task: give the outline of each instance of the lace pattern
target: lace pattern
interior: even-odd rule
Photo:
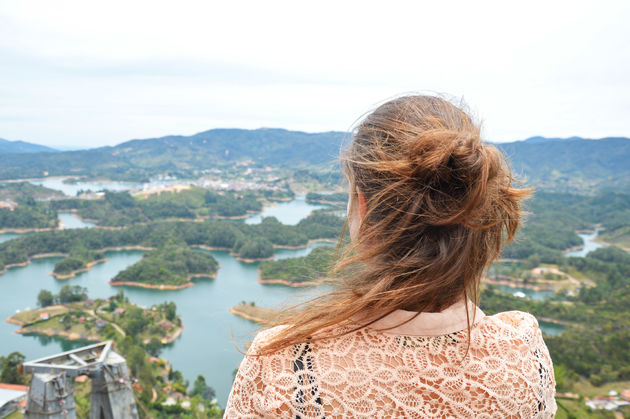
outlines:
[[[365,328],[337,338],[305,343],[268,356],[255,356],[258,347],[278,330],[272,329],[259,333],[239,368],[226,409],[225,418],[277,417],[290,418],[324,418],[345,417],[368,418],[402,417],[409,418],[550,418],[556,414],[555,387],[552,363],[536,319],[527,313],[513,311],[479,318],[471,330],[469,348],[467,329],[437,336],[406,336]]]

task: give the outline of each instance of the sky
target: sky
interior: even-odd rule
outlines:
[[[516,141],[532,136],[597,138],[630,134],[630,1],[537,1],[519,2],[497,1],[319,1],[315,2],[283,1],[116,1],[98,2],[50,0],[12,1],[0,0],[0,138],[26,141],[52,146],[83,148],[117,144],[133,138],[149,138],[173,134],[188,135],[214,128],[246,128],[275,127],[312,132],[351,129],[358,119],[387,99],[406,93],[437,93],[464,100],[483,125],[485,139],[494,142]]]

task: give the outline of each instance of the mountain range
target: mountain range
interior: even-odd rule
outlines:
[[[21,141],[11,141],[4,139],[0,138],[0,154],[11,153],[26,153],[49,152],[53,152],[58,151],[52,148],[45,146],[27,142]]]
[[[342,132],[309,133],[266,128],[253,130],[237,129],[215,129],[188,136],[168,136],[157,138],[127,141],[118,145],[91,149],[56,152],[24,152],[16,154],[4,154],[0,150],[0,179],[39,177],[46,175],[77,175],[100,176],[115,179],[139,180],[156,173],[175,172],[185,175],[194,171],[224,166],[247,160],[256,164],[280,167],[325,168],[336,171],[336,161],[342,144],[350,140],[350,135]],[[516,175],[537,188],[569,192],[598,190],[604,188],[630,191],[630,139],[621,137],[595,140],[576,137],[562,139],[556,138],[533,137],[523,141],[496,144],[507,156]]]

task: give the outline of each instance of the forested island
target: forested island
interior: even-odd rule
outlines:
[[[133,249],[149,250],[159,248],[170,242],[178,243],[184,246],[226,250],[242,260],[255,261],[273,257],[274,248],[293,248],[306,247],[311,240],[335,240],[344,222],[342,218],[322,212],[316,212],[294,226],[284,225],[272,217],[265,218],[260,224],[250,225],[242,223],[223,221],[185,222],[150,222],[119,229],[74,229],[39,232],[17,238],[0,244],[0,271],[8,267],[24,265],[32,258],[53,255],[66,257],[56,264],[55,275],[70,275],[87,268],[89,264],[102,259],[102,253],[108,250]],[[180,252],[177,258],[184,257],[175,263],[188,263],[190,253]],[[176,280],[171,276],[175,283],[160,283],[160,285],[181,285],[181,277]],[[145,271],[150,268],[150,263],[142,263],[138,269]]]
[[[106,258],[103,252],[100,251],[88,250],[80,246],[73,246],[70,250],[69,254],[60,261],[56,262],[52,274],[58,279],[68,279],[74,277],[79,273],[87,271],[89,268],[97,263],[104,262]]]
[[[278,284],[295,287],[319,285],[330,278],[329,271],[334,260],[335,252],[331,246],[315,248],[308,256],[283,259],[275,261],[262,262],[259,266],[258,270],[259,274],[259,282],[265,284]]]
[[[211,254],[189,249],[184,245],[168,244],[145,253],[140,261],[118,273],[110,282],[111,285],[121,285],[160,289],[179,289],[194,285],[191,281],[195,278],[216,278],[218,263]]]
[[[208,218],[243,218],[254,212],[260,212],[262,208],[261,195],[251,192],[238,193],[232,192],[218,192],[198,187],[192,187],[177,192],[169,191],[152,194],[133,196],[128,192],[104,192],[103,199],[90,199],[74,198],[52,201],[52,207],[59,211],[75,211],[82,219],[95,222],[98,226],[119,227],[159,220],[174,219],[202,220]]]

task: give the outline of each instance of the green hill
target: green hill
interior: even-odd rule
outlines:
[[[0,179],[9,179],[44,176],[45,171],[49,175],[81,175],[139,181],[158,173],[175,172],[185,176],[211,167],[234,166],[235,162],[251,161],[255,164],[294,168],[325,167],[338,172],[336,163],[342,141],[349,136],[342,132],[309,133],[279,129],[215,129],[188,136],[173,136],[125,142],[116,146],[54,153],[28,153],[5,155],[0,154]],[[630,191],[630,139],[620,137],[595,140],[576,137],[563,139],[539,137],[533,137],[524,141],[496,144],[507,155],[516,174],[538,188],[560,192],[591,192],[604,189]]]
[[[545,139],[541,137],[536,137],[525,141],[497,144],[510,160],[514,171],[526,180],[529,185],[534,185],[539,189],[553,190],[559,192],[591,192],[604,189],[630,191],[630,139],[621,137],[615,138],[604,138],[597,140],[574,137],[566,139]]]
[[[214,166],[231,165],[235,162],[251,160],[261,165],[301,167],[329,163],[336,160],[344,133],[338,132],[309,133],[279,129],[259,129],[255,130],[233,129],[215,129],[188,136],[169,136],[151,139],[128,141],[113,147],[104,147],[55,153],[17,154],[9,156],[0,156],[0,179],[40,177],[46,172],[50,175],[79,175],[100,176],[116,179],[140,180],[148,175],[169,171],[187,172],[208,169]]]
[[[51,152],[55,152],[58,150],[45,146],[22,141],[11,141],[4,139],[0,138],[0,154],[11,153],[28,153]]]

